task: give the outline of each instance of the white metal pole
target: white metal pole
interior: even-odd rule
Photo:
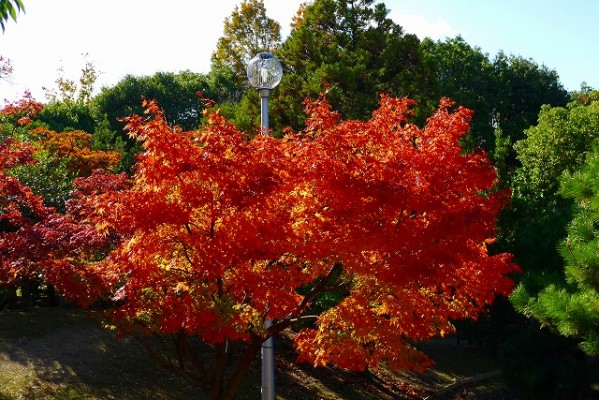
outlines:
[[[261,388],[262,396],[262,400],[275,400],[274,377],[274,343],[272,335],[262,345],[262,384]],[[265,321],[264,326],[267,330],[272,325],[272,321],[268,319]]]
[[[262,400],[275,400],[274,375],[274,341],[272,336],[262,343],[261,352],[262,357],[261,388]],[[268,113],[268,97],[271,89],[259,88],[259,93],[261,100],[261,127],[263,134],[268,135],[269,126]],[[267,319],[264,324],[264,328],[267,329],[272,325],[272,321]]]
[[[262,133],[268,136],[269,124],[269,117],[268,98],[270,93],[270,89],[265,88],[261,88],[258,90],[261,101],[261,125]]]

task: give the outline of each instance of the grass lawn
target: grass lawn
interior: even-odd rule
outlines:
[[[170,373],[162,370],[150,361],[141,347],[133,339],[116,339],[114,333],[100,328],[96,321],[89,319],[84,312],[71,308],[37,308],[30,312],[12,311],[0,311],[0,400],[104,400],[108,399],[129,400],[155,399],[172,400],[202,399],[201,393]],[[470,348],[456,346],[454,342],[443,342],[425,345],[425,350],[438,364],[424,375],[390,373],[382,369],[363,373],[351,373],[332,368],[313,368],[308,365],[298,365],[293,362],[295,358],[288,340],[280,338],[275,343],[276,365],[276,384],[277,400],[361,400],[426,399],[454,382],[498,369],[493,359]],[[498,391],[502,385],[500,377],[494,377],[433,397],[439,399],[491,398],[477,393]],[[260,363],[257,359],[238,397],[241,400],[260,399]]]

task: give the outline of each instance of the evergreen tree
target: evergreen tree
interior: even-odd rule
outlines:
[[[507,55],[500,51],[493,61],[493,92],[490,97],[492,101],[492,116],[494,124],[512,144],[524,138],[523,132],[536,123],[542,105],[549,105],[553,107],[565,107],[569,100],[569,95],[560,82],[557,72],[548,68],[544,65],[538,65],[534,60],[525,58],[521,56]],[[511,166],[511,173],[518,165],[515,151],[510,151],[507,155],[507,164]]]
[[[581,168],[587,155],[599,138],[599,92],[585,89],[575,95],[567,107],[542,107],[537,125],[525,131],[526,138],[516,143],[515,149],[522,166],[518,169],[512,182],[513,196],[509,210],[502,216],[500,241],[503,249],[512,251],[523,272],[518,278],[521,283],[509,299],[518,311],[534,319],[518,323],[502,347],[502,364],[506,381],[512,389],[518,391],[520,398],[546,398],[565,399],[583,398],[597,374],[577,346],[576,340],[586,340],[584,330],[576,325],[592,323],[585,311],[597,312],[591,296],[584,285],[571,278],[569,270],[578,268],[576,251],[585,225],[593,225],[590,211],[575,211],[576,218],[570,227],[572,203],[583,191],[573,191],[573,186],[581,185],[569,177],[560,192],[560,182]],[[585,177],[593,185],[589,169]],[[586,231],[584,242],[588,241],[590,232]],[[559,332],[566,334],[568,338],[560,338]],[[578,304],[578,310],[575,301],[583,301],[587,304]],[[544,325],[552,329],[538,329]],[[598,319],[594,320],[595,333]]]
[[[513,173],[520,165],[512,144],[524,138],[523,132],[536,123],[541,106],[564,107],[568,101],[568,94],[559,81],[557,73],[528,59],[519,56],[507,55],[501,51],[492,61],[480,48],[470,46],[460,36],[442,41],[423,40],[422,46],[426,64],[433,68],[439,96],[450,97],[459,104],[473,110],[474,114],[469,142],[470,147],[482,147],[492,155],[499,169],[504,184],[509,184]]]
[[[426,63],[433,68],[436,80],[438,95],[451,98],[458,104],[476,111],[473,116],[470,142],[474,145],[483,147],[488,150],[492,148],[494,140],[494,133],[492,113],[493,89],[493,66],[487,55],[480,48],[470,46],[462,37],[458,36],[444,41],[434,41],[428,38],[421,43]]]
[[[518,278],[523,290],[533,296],[547,286],[563,280],[563,261],[557,249],[559,242],[565,238],[567,225],[571,218],[571,200],[558,195],[559,181],[565,170],[573,171],[582,165],[585,155],[591,148],[591,144],[599,135],[599,103],[576,98],[565,107],[556,107],[544,106],[538,116],[538,124],[525,131],[525,139],[518,141],[514,147],[521,166],[515,173],[511,183],[512,195],[511,205],[501,215],[499,248],[513,253],[523,272]]]
[[[565,280],[552,283],[539,292],[537,296],[530,297],[522,285],[514,294],[513,299],[516,307],[526,315],[539,320],[542,324],[554,328],[562,335],[581,339],[581,349],[591,356],[599,355],[599,185],[599,143],[596,143],[592,151],[588,155],[586,163],[579,171],[566,175],[562,181],[560,192],[564,197],[575,200],[574,217],[567,229],[568,237],[560,244],[560,253],[565,261],[564,274]]]
[[[420,103],[429,98],[432,87],[432,77],[422,59],[419,39],[413,35],[405,35],[402,28],[388,17],[390,10],[382,3],[377,3],[373,0],[316,0],[300,8],[294,20],[292,31],[277,53],[286,70],[279,89],[273,93],[272,120],[278,126],[291,126],[297,129],[303,126],[301,107],[297,100],[315,96],[324,91],[328,91],[327,97],[344,117],[366,119],[376,107],[382,92],[395,96],[407,96],[415,99]]]
[[[538,124],[525,131],[525,139],[518,141],[514,146],[519,161],[522,165],[516,172],[512,181],[512,203],[502,218],[502,236],[504,243],[515,255],[524,272],[521,279],[529,292],[533,294],[560,278],[563,262],[556,248],[558,244],[566,235],[565,227],[571,218],[571,200],[560,196],[558,192],[560,179],[563,174],[573,172],[582,166],[587,152],[591,150],[593,141],[599,138],[599,92],[590,92],[584,99],[577,97],[565,107],[557,107],[543,106],[538,117]]]

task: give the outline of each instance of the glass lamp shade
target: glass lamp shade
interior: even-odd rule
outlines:
[[[251,85],[259,89],[272,89],[280,83],[283,72],[280,62],[270,53],[265,52],[261,52],[249,61],[247,68],[247,76]]]

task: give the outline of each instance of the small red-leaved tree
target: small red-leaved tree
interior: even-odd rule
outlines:
[[[35,163],[33,156],[34,149],[30,145],[10,139],[6,139],[0,143],[0,286],[13,288],[29,282],[42,280],[51,283],[57,282],[61,287],[66,284],[71,295],[83,304],[93,301],[105,292],[106,284],[98,284],[97,280],[104,277],[105,271],[95,271],[89,260],[99,257],[109,249],[118,239],[99,234],[94,225],[84,222],[82,217],[89,214],[82,199],[73,199],[69,201],[69,214],[59,214],[54,208],[45,206],[42,197],[35,195],[30,188],[8,173],[14,167]],[[117,190],[127,186],[126,179],[123,175],[104,174],[102,181],[94,184],[94,188]],[[86,194],[80,189],[81,197]]]
[[[32,279],[36,272],[35,263],[21,256],[22,252],[27,250],[37,239],[34,227],[38,222],[45,220],[52,211],[43,205],[43,201],[17,179],[7,174],[8,170],[17,166],[30,164],[34,162],[32,155],[33,150],[29,145],[10,139],[5,139],[0,144],[0,286],[8,285],[13,286],[20,284],[24,280]]]
[[[465,154],[458,143],[469,128],[470,112],[444,101],[422,130],[408,121],[410,100],[382,97],[380,107],[368,121],[342,121],[323,98],[308,104],[309,118],[305,132],[289,133],[283,140],[258,135],[250,140],[216,113],[209,115],[209,123],[198,131],[184,132],[170,129],[155,103],[147,104],[149,118],[133,117],[127,121],[131,134],[143,142],[144,152],[138,162],[131,184],[93,192],[94,182],[103,182],[98,174],[77,183],[87,191],[76,200],[78,212],[107,237],[118,238],[118,244],[101,262],[91,263],[89,269],[102,276],[95,279],[113,305],[107,316],[120,332],[137,338],[160,364],[206,390],[212,399],[232,399],[263,341],[300,321],[295,343],[300,359],[321,366],[331,362],[343,368],[358,370],[384,362],[389,368],[423,370],[430,361],[411,344],[453,331],[452,319],[475,318],[499,294],[508,294],[513,284],[506,275],[517,270],[507,254],[489,255],[487,247],[495,235],[495,220],[507,196],[493,191],[497,174],[482,151]],[[338,300],[323,310],[312,306],[330,291]],[[268,329],[263,328],[266,318],[274,322]],[[227,371],[227,361],[233,359],[236,364]],[[60,288],[69,294],[67,280]],[[206,348],[212,349],[212,357],[207,358]]]
[[[10,103],[0,109],[0,289],[4,296],[0,296],[0,307],[11,298],[16,298],[16,286],[25,285],[37,279],[40,273],[36,259],[45,259],[48,255],[46,251],[37,251],[42,241],[37,229],[38,224],[47,220],[54,210],[45,206],[41,197],[34,194],[32,190],[9,173],[16,167],[20,167],[36,163],[34,156],[36,148],[30,144],[24,143],[12,137],[19,127],[30,124],[32,118],[42,109],[43,105],[32,98],[29,93],[18,102]]]
[[[91,150],[92,135],[78,131],[57,133],[41,127],[32,130],[30,125],[44,105],[35,101],[28,92],[23,99],[0,108],[0,288],[9,288],[8,295],[15,294],[17,286],[27,287],[31,283],[69,282],[71,293],[76,292],[75,287],[79,288],[79,299],[93,299],[92,293],[96,296],[100,293],[92,289],[91,282],[103,276],[94,272],[88,260],[101,257],[113,242],[105,236],[98,233],[94,226],[88,223],[82,223],[82,217],[88,214],[80,212],[77,198],[70,201],[71,212],[66,215],[58,213],[55,209],[44,204],[44,199],[16,177],[15,168],[36,164],[40,151],[49,150],[52,161],[67,158],[69,171],[79,176],[87,176],[96,168],[114,168],[119,160],[119,153]],[[94,184],[95,190],[104,187],[115,189],[115,181],[123,181],[123,176],[106,174],[100,185]],[[54,180],[52,175],[38,175],[45,170],[38,170],[37,174],[30,172],[33,181]],[[22,143],[16,137],[27,137],[32,143]],[[0,298],[0,306],[5,301]],[[79,191],[83,197],[85,191]]]

